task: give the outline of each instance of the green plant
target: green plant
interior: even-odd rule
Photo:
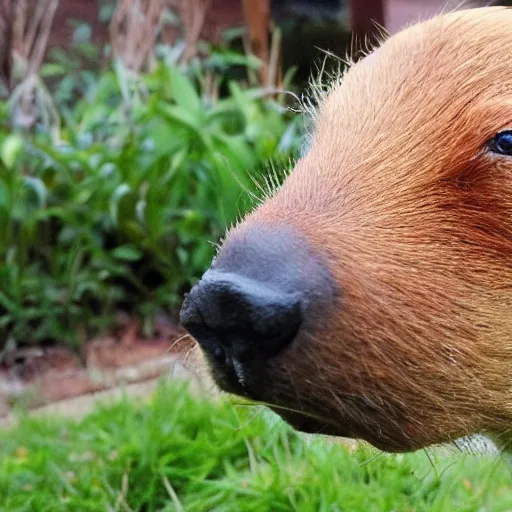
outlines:
[[[71,106],[61,98],[62,125],[51,132],[36,128],[34,133],[10,133],[6,127],[0,134],[0,346],[9,340],[19,343],[65,342],[75,345],[96,332],[111,327],[120,308],[142,318],[149,335],[153,316],[161,310],[172,311],[179,303],[182,294],[202,273],[213,256],[214,245],[225,229],[251,206],[251,195],[257,192],[254,181],[261,181],[270,161],[286,166],[289,158],[295,154],[300,133],[299,121],[290,119],[286,109],[267,92],[254,88],[242,88],[234,81],[223,81],[227,93],[215,100],[205,93],[205,72],[198,61],[186,68],[162,61],[147,75],[131,75],[119,64],[100,74],[98,79],[86,88],[84,97]]]

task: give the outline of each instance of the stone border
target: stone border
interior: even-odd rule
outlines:
[[[91,413],[98,404],[107,405],[117,402],[125,398],[145,400],[149,398],[163,379],[174,379],[178,381],[185,379],[194,381],[194,375],[183,366],[178,358],[174,357],[171,367],[168,367],[167,376],[163,373],[141,381],[114,385],[110,388],[76,396],[51,403],[29,410],[28,415],[34,417],[66,417],[78,420]],[[0,428],[13,426],[18,422],[18,417],[15,412],[11,412],[6,416],[0,418]]]

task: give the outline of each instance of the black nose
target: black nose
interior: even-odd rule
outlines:
[[[235,385],[250,386],[261,383],[267,361],[281,352],[296,338],[301,326],[308,323],[315,309],[323,302],[332,300],[332,282],[323,264],[309,248],[305,240],[289,228],[264,225],[239,231],[230,237],[222,248],[216,261],[185,299],[180,314],[180,321],[198,342],[214,366],[214,373]]]
[[[302,320],[300,294],[284,292],[271,288],[267,284],[236,274],[212,270],[205,274],[200,282],[185,299],[180,316],[181,323],[198,341],[206,350],[218,359],[223,358],[247,363],[254,358],[270,358],[292,341],[300,326]]]

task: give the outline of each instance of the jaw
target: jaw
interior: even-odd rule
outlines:
[[[362,440],[385,452],[392,453],[401,453],[414,451],[425,447],[425,444],[418,440],[411,439],[403,432],[398,432],[395,426],[393,431],[387,431],[377,425],[366,425],[360,424],[344,419],[335,420],[334,418],[327,420],[295,412],[283,411],[280,407],[271,406],[271,409],[278,414],[289,424],[296,430],[307,434],[322,435],[333,437]]]
[[[420,437],[413,438],[395,421],[390,420],[391,415],[376,414],[371,408],[355,410],[352,414],[343,416],[334,410],[322,414],[315,411],[302,411],[297,404],[288,404],[274,397],[267,397],[262,394],[251,393],[248,389],[222,376],[214,374],[214,380],[219,388],[232,395],[241,397],[252,402],[256,405],[262,405],[269,408],[278,415],[297,431],[308,434],[364,440],[382,451],[393,453],[409,452],[422,448],[430,444]]]

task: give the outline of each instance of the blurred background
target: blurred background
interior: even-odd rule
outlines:
[[[327,53],[356,57],[381,36],[461,2],[425,0],[0,0],[0,512],[43,511],[255,511],[480,511],[512,511],[512,476],[498,459],[458,458],[445,449],[388,457],[360,443],[300,436],[266,408],[251,406],[212,392],[194,364],[193,344],[176,323],[182,296],[208,267],[222,233],[270,191],[277,187],[300,153],[308,120],[300,114],[302,100],[307,101],[309,77],[317,75]],[[326,68],[336,69],[341,61],[329,57]],[[184,379],[168,379],[170,372]],[[466,2],[468,8],[484,3]]]
[[[32,399],[33,405],[115,385],[123,367],[135,366],[133,381],[143,380],[167,370],[169,354],[184,354],[190,342],[175,323],[182,296],[205,270],[225,229],[248,211],[268,188],[275,187],[300,151],[305,120],[297,112],[311,76],[317,72],[327,52],[355,56],[382,35],[460,3],[431,0],[0,0],[0,383],[0,414],[6,414],[24,389],[36,386],[39,394]],[[99,372],[96,380],[90,378],[91,367]],[[326,66],[340,64],[334,58]]]

